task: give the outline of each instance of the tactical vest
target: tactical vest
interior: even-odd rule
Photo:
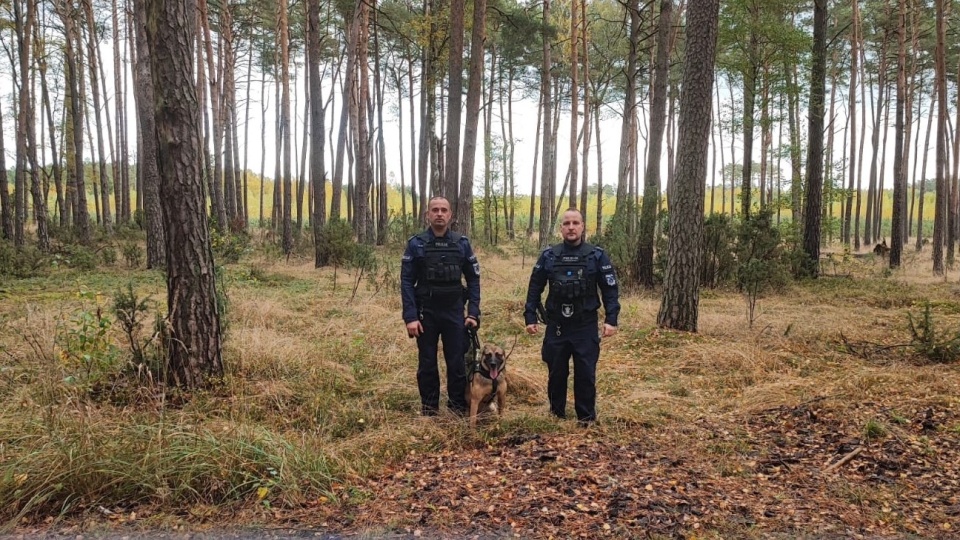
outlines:
[[[596,288],[595,278],[589,271],[589,257],[593,250],[593,246],[582,243],[577,251],[570,253],[563,253],[563,244],[553,247],[554,261],[547,300],[547,307],[550,317],[553,321],[561,324],[565,321],[576,321],[582,319],[584,312],[583,305],[585,300]]]
[[[448,237],[432,238],[425,232],[418,236],[425,244],[425,253],[419,276],[417,290],[419,297],[430,303],[447,303],[462,300],[463,290],[461,278],[463,259],[459,245],[460,235],[451,232]]]

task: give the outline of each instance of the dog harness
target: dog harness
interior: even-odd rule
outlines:
[[[492,387],[491,398],[496,396],[498,388],[498,381],[499,377],[491,377],[489,373],[482,370],[479,358],[480,343],[476,331],[472,328],[467,327],[467,332],[469,339],[467,351],[465,355],[468,378],[468,382],[472,382],[474,375],[479,374],[492,382]],[[502,373],[506,370],[504,365],[498,373]]]

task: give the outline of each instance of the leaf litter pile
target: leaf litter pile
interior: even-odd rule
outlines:
[[[343,514],[343,507],[324,516],[326,527],[348,531],[388,530],[418,536],[557,538],[584,537],[710,537],[715,535],[792,537],[812,535],[870,538],[910,535],[944,539],[960,533],[960,426],[956,411],[922,405],[900,407],[899,412],[875,403],[864,403],[836,412],[815,400],[796,406],[783,406],[744,417],[730,416],[721,420],[700,419],[674,430],[636,426],[630,436],[607,437],[600,429],[584,429],[565,434],[515,436],[474,449],[413,456],[365,486],[371,496],[359,506]]]

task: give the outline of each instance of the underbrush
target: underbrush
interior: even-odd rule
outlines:
[[[485,418],[476,431],[451,414],[432,419],[419,418],[416,344],[405,335],[397,290],[400,253],[396,247],[370,249],[365,260],[339,268],[314,268],[313,259],[284,260],[254,238],[233,246],[239,262],[226,265],[230,331],[224,345],[225,378],[208,391],[174,392],[163,382],[163,279],[157,272],[100,265],[87,272],[49,266],[48,275],[14,282],[0,302],[0,519],[9,527],[46,518],[150,507],[171,515],[184,515],[197,504],[219,508],[304,509],[323,501],[358,504],[370,495],[368,481],[400,462],[434,452],[486,451],[548,433],[613,440],[666,440],[691,453],[712,456],[692,425],[705,419],[717,424],[758,410],[828,397],[837,406],[869,400],[948,400],[957,380],[951,366],[869,362],[834,346],[840,332],[859,340],[894,331],[896,340],[909,341],[907,318],[911,309],[917,337],[937,352],[949,343],[957,312],[949,286],[928,288],[864,275],[787,285],[767,293],[759,322],[763,329],[752,329],[739,292],[718,287],[701,306],[702,333],[696,336],[655,329],[659,295],[623,295],[620,334],[603,342],[598,372],[599,426],[588,431],[546,414],[546,370],[540,358],[541,336],[526,336],[521,313],[532,255],[523,251],[478,249],[484,267],[481,341],[498,343],[509,351],[507,407],[503,419]],[[931,300],[932,316],[915,312],[921,297]],[[731,467],[738,466],[739,454],[719,448]]]

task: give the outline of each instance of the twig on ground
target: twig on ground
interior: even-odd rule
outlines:
[[[831,465],[827,466],[824,472],[829,473],[834,471],[847,463],[862,452],[864,447],[859,446],[848,453],[839,460]]]

